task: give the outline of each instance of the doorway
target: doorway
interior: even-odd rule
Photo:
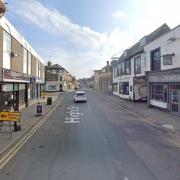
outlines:
[[[170,93],[170,109],[173,114],[175,114],[180,115],[180,90],[171,90]]]

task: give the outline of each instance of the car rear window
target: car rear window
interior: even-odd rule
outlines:
[[[76,93],[77,96],[84,96],[86,94],[84,93]]]

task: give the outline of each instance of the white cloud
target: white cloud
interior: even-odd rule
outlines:
[[[80,77],[92,75],[93,69],[98,69],[105,65],[106,61],[110,59],[113,54],[129,45],[131,39],[126,32],[121,32],[120,28],[116,28],[110,33],[101,33],[94,31],[88,27],[82,27],[74,23],[64,15],[63,15],[55,9],[51,9],[46,7],[39,2],[35,0],[31,0],[27,2],[23,1],[18,1],[15,8],[17,14],[24,18],[26,22],[30,22],[34,24],[43,30],[50,34],[54,34],[58,36],[66,39],[66,44],[70,46],[69,48],[61,47],[55,48],[50,46],[49,49],[46,49],[46,52],[50,52],[52,56],[54,61],[66,67],[71,71],[78,77]],[[53,50],[50,49],[53,48]]]
[[[127,16],[124,11],[120,10],[112,14],[112,18],[113,17],[117,19],[120,19],[126,17],[127,17]]]

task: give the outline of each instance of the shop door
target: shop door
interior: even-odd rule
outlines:
[[[171,99],[170,106],[171,112],[175,114],[180,115],[180,90],[171,90],[170,95],[170,101]]]

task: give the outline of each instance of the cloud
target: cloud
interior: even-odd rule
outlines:
[[[127,17],[126,13],[124,11],[120,10],[112,14],[112,18],[113,17],[117,19],[121,19]]]
[[[132,41],[131,37],[127,33],[123,32],[117,27],[110,33],[100,33],[95,31],[88,27],[84,26],[80,26],[72,22],[69,18],[62,14],[54,8],[50,8],[45,6],[36,0],[29,0],[28,2],[22,1],[17,1],[15,9],[15,13],[21,17],[25,20],[25,22],[31,23],[52,35],[58,36],[57,40],[62,38],[66,40],[66,46],[62,46],[57,48],[53,47],[46,48],[43,52],[49,52],[53,57],[53,61],[60,64],[65,66],[71,71],[78,77],[80,77],[92,75],[94,69],[102,68],[105,64],[107,60],[109,60],[112,55],[118,51],[124,49]]]

